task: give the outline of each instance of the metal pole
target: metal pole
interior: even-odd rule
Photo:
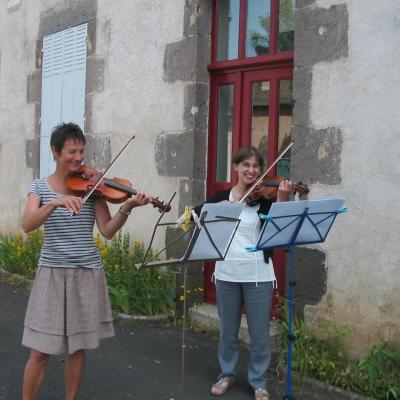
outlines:
[[[185,400],[185,359],[186,337],[186,293],[187,273],[187,269],[184,265],[183,268],[183,313],[182,334],[181,357],[181,380],[180,387],[178,395],[178,400]]]

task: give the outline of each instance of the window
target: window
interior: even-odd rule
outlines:
[[[55,165],[50,148],[50,136],[53,128],[62,122],[75,122],[83,129],[84,123],[86,68],[86,51],[87,23],[79,26],[67,29],[43,38],[42,86],[41,107],[40,161],[40,177],[48,176],[54,171]]]
[[[283,52],[294,51],[294,22],[295,0],[214,0],[213,41],[212,62],[232,60],[239,60],[247,58],[264,56],[265,57],[276,55]]]
[[[246,33],[245,50],[245,56],[247,57],[265,55],[269,54],[270,46],[270,33],[271,25],[270,23],[271,19],[270,10],[271,4],[270,0],[250,1],[247,4]]]
[[[217,2],[218,12],[217,11],[218,19],[218,60],[229,60],[238,58],[239,17],[240,5],[240,0],[225,0]]]

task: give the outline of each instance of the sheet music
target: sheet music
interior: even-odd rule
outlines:
[[[187,260],[218,260],[222,259],[218,252],[224,256],[225,256],[236,229],[239,223],[238,219],[244,207],[244,204],[232,203],[223,202],[225,203],[207,203],[203,205],[200,216],[200,220],[206,211],[206,215],[204,220],[205,224],[198,233],[197,239]],[[211,237],[212,243],[210,239],[205,228],[206,227]],[[232,220],[223,220],[226,218],[234,219]],[[218,250],[215,249],[212,242],[214,243]],[[218,220],[218,222],[209,222],[214,220]]]
[[[303,243],[314,243],[324,241],[336,216],[336,211],[344,206],[345,199],[339,198],[334,198],[332,199],[318,199],[310,201],[309,204],[308,216],[304,222],[297,237],[296,242]],[[323,240],[319,240],[322,235]]]
[[[324,241],[337,214],[337,211],[343,207],[345,199],[341,198],[333,198],[331,199],[318,199],[299,201],[279,202],[273,203],[268,215],[269,219],[267,219],[260,234],[256,247],[258,249],[284,247],[291,243],[301,217],[306,207],[308,207],[307,217],[303,222],[293,244],[306,244],[322,242]]]

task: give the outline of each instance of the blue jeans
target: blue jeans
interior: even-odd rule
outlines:
[[[248,382],[254,389],[266,387],[266,378],[267,370],[271,360],[271,353],[269,329],[269,325],[273,288],[272,282],[233,282],[216,280],[216,287],[218,311],[221,321],[221,330],[218,351],[218,358],[221,370],[219,377],[236,375],[236,368],[239,357],[239,344],[238,335],[241,319],[241,309],[243,305],[246,307],[246,314],[250,339],[250,357],[248,369]]]

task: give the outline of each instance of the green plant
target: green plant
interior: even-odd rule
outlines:
[[[373,347],[369,355],[357,362],[352,371],[352,375],[356,378],[354,381],[354,390],[366,393],[370,393],[379,399],[400,399],[400,349],[396,345],[383,344]]]
[[[123,287],[115,287],[108,285],[109,293],[113,307],[114,308],[118,308],[125,313],[129,313],[130,309],[129,304],[129,294],[127,290]]]
[[[35,274],[40,254],[40,250],[43,242],[43,234],[41,230],[36,230],[27,234],[26,239],[20,234],[18,233],[14,235],[0,235],[0,266],[9,272],[19,274],[29,278],[33,278]]]
[[[175,286],[175,277],[172,271],[165,268],[159,269],[147,268],[137,269],[135,265],[141,262],[144,255],[144,247],[142,243],[134,241],[132,247],[128,234],[123,235],[120,231],[109,243],[103,241],[98,234],[95,239],[101,255],[108,283],[111,301],[114,308],[119,309],[124,312],[137,313],[147,315],[153,315],[161,313],[168,313],[174,308]]]
[[[293,344],[292,366],[301,376],[315,378],[326,383],[340,387],[347,390],[360,393],[377,399],[396,400],[400,399],[400,349],[393,345],[385,344],[375,346],[367,357],[363,358],[357,362],[351,361],[347,358],[345,350],[346,334],[346,327],[337,325],[331,320],[327,320],[321,323],[318,336],[315,332],[306,329],[302,320],[295,317],[293,322],[292,331],[294,338]],[[278,358],[278,363],[285,363],[287,356],[288,310],[287,303],[283,303],[283,310],[281,348]]]
[[[118,309],[126,313],[138,313],[148,315],[170,312],[174,307],[175,287],[175,275],[165,267],[160,269],[146,268],[138,270],[134,265],[141,262],[144,255],[144,245],[136,240],[131,245],[129,235],[120,232],[109,242],[101,239],[100,235],[96,235],[94,239],[100,253],[107,278],[110,296],[113,308]],[[24,238],[21,234],[9,235],[0,235],[0,266],[9,272],[20,274],[28,278],[33,278],[35,274],[43,241],[43,233],[40,229],[30,233]]]

